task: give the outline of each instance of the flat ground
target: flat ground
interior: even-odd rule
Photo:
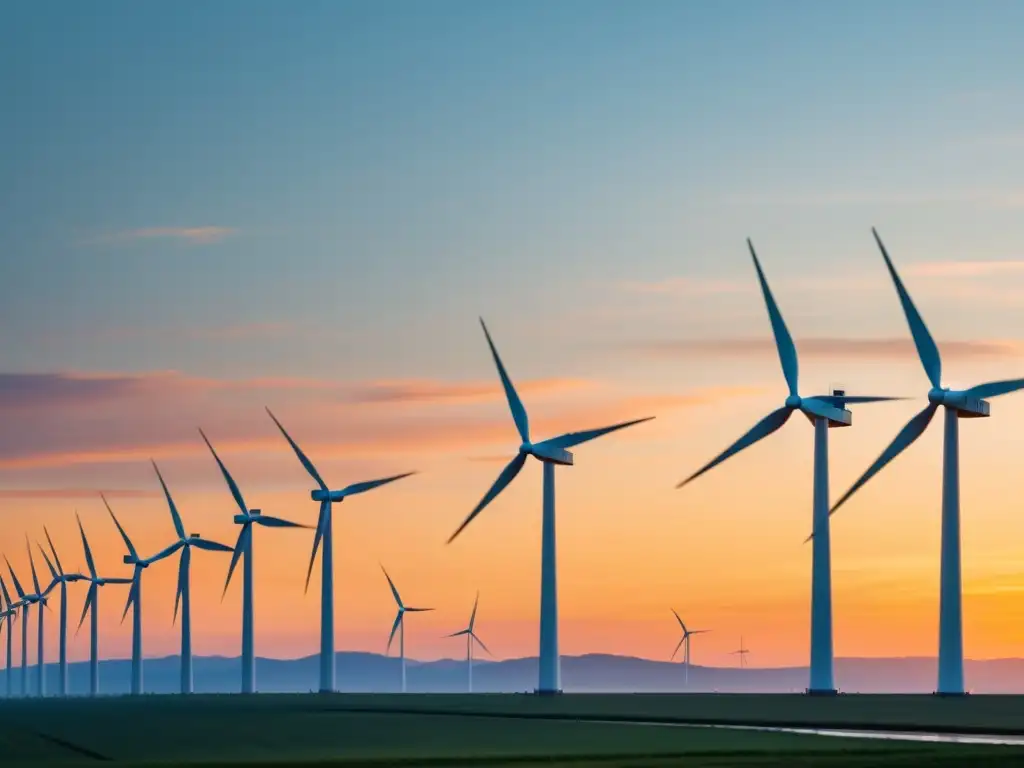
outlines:
[[[1024,697],[976,697],[965,700],[940,700],[929,697],[842,697],[824,700],[792,696],[687,695],[645,696],[570,695],[548,699],[509,695],[338,695],[196,696],[7,701],[0,703],[0,752],[5,766],[78,765],[101,762],[121,766],[159,763],[190,766],[265,765],[462,765],[567,767],[756,766],[1024,766],[1024,748],[899,743],[818,736],[657,725],[642,721],[694,718],[755,722],[852,723],[905,726],[968,727],[987,731],[1024,729]],[[620,717],[638,722],[606,722]]]

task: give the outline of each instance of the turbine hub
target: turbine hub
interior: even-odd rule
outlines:
[[[928,401],[935,404],[943,404],[945,400],[946,396],[949,392],[949,390],[944,388],[940,388],[932,387],[928,393]]]
[[[533,451],[533,447],[531,443],[527,442],[523,442],[518,449],[520,454],[531,454]]]
[[[798,395],[791,395],[786,398],[785,405],[786,406],[793,409],[799,408],[801,406],[802,400]]]

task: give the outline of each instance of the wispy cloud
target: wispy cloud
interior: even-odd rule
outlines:
[[[347,397],[357,402],[374,403],[468,402],[493,399],[504,393],[499,383],[485,381],[453,382],[414,379],[410,380],[385,380],[362,383],[348,389]],[[564,378],[548,378],[550,379],[527,380],[515,386],[520,393],[556,393],[593,387],[595,382],[580,379]]]
[[[747,279],[672,277],[651,281],[628,281],[620,285],[626,292],[670,296],[710,296],[726,294],[739,294],[760,295],[760,289],[755,276],[751,274]],[[773,290],[794,291],[867,291],[887,288],[884,276],[837,275],[812,277],[783,277],[770,279]]]
[[[122,241],[153,239],[169,239],[182,241],[191,245],[214,244],[238,232],[232,227],[207,225],[190,227],[153,227],[128,230],[113,234],[107,239]]]
[[[899,338],[831,338],[819,337],[796,340],[800,357],[880,359],[915,359],[917,354],[912,340]],[[770,338],[724,338],[726,339],[678,340],[643,342],[627,345],[631,350],[644,354],[663,357],[708,356],[738,357],[777,354],[774,341]],[[1024,343],[1012,340],[976,340],[972,341],[947,341],[938,343],[943,357],[947,359],[982,358],[1002,359],[1024,357]]]
[[[963,261],[927,262],[908,265],[903,271],[907,274],[936,278],[956,278],[989,277],[1024,273],[1024,260],[1004,260],[1002,261]]]
[[[127,499],[160,497],[161,493],[154,491],[126,489],[115,489],[57,488],[43,489],[0,489],[0,499],[22,499],[26,500],[37,499],[52,499],[56,500],[77,499],[96,499],[101,493],[108,498],[122,498]]]

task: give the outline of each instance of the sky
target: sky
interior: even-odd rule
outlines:
[[[269,406],[334,486],[417,469],[419,474],[340,505],[335,512],[337,648],[383,652],[395,609],[379,565],[386,566],[407,603],[437,608],[410,621],[406,650],[419,659],[460,655],[461,645],[442,636],[464,627],[479,589],[478,633],[499,659],[538,651],[541,471],[536,462],[450,546],[445,543],[520,444],[476,317],[484,316],[540,437],[651,415],[657,419],[578,448],[575,467],[557,470],[559,586],[562,653],[606,652],[667,659],[678,639],[670,608],[709,633],[693,643],[694,663],[730,664],[742,633],[753,665],[805,664],[808,653],[812,429],[802,418],[680,491],[674,486],[784,400],[786,391],[744,239],[752,238],[800,353],[802,391],[900,395],[911,400],[856,408],[853,427],[831,433],[832,498],[846,489],[923,403],[928,385],[869,229],[876,225],[941,348],[950,386],[965,386],[1024,372],[1024,97],[1023,4],[1011,2],[752,3],[414,0],[194,3],[36,0],[9,5],[0,57],[0,417],[0,542],[23,583],[30,581],[25,535],[35,544],[49,530],[66,569],[85,567],[74,516],[80,514],[104,575],[126,575],[121,540],[95,492],[103,490],[140,551],[153,554],[174,538],[150,459],[158,461],[189,530],[233,544],[232,500],[196,428],[204,428],[253,507],[311,525],[317,516],[308,478],[263,409]],[[842,656],[932,655],[936,653],[941,427],[937,425],[835,515],[833,529],[835,653]],[[1024,530],[1017,479],[1024,438],[1024,396],[994,400],[991,419],[966,421],[961,428],[965,650],[972,659],[1020,655]],[[311,532],[260,529],[255,537],[257,653],[290,659],[318,650],[319,567],[304,595]],[[228,557],[199,551],[193,559],[195,653],[239,653],[240,582],[221,597]],[[146,571],[145,653],[176,654],[179,630],[171,623],[176,566],[169,560]],[[128,655],[131,622],[120,623],[125,589],[108,585],[101,599],[102,656]],[[72,585],[69,612],[77,623],[85,588]],[[86,633],[71,640],[71,658],[88,657]]]

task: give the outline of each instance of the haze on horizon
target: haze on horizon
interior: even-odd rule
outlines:
[[[869,228],[876,225],[937,340],[953,385],[1023,375],[1024,193],[1024,57],[1015,33],[1024,23],[1021,3],[869,2],[843,8],[805,2],[644,3],[642,12],[614,2],[283,2],[227,0],[206,6],[97,0],[89,5],[22,3],[8,11],[12,35],[0,63],[6,110],[0,125],[0,174],[11,181],[0,210],[0,349],[0,540],[24,583],[29,570],[23,542],[49,528],[66,569],[84,567],[73,511],[80,511],[103,576],[126,574],[118,535],[93,490],[103,489],[141,552],[171,544],[174,531],[147,459],[157,458],[189,530],[233,543],[232,501],[196,429],[202,425],[251,503],[268,513],[314,523],[308,479],[262,409],[269,404],[326,475],[344,482],[417,469],[422,473],[335,510],[337,650],[384,651],[394,606],[377,562],[436,610],[409,628],[410,658],[458,657],[460,645],[441,636],[462,627],[480,590],[479,630],[499,659],[536,655],[540,548],[540,469],[532,467],[460,539],[443,546],[519,442],[476,319],[483,314],[541,436],[654,414],[657,420],[585,447],[558,480],[561,651],[667,658],[678,639],[670,607],[710,632],[694,648],[694,663],[725,666],[742,633],[755,666],[805,665],[808,639],[812,431],[801,419],[681,492],[672,488],[777,404],[785,390],[744,239],[751,236],[795,339],[808,395],[841,383],[852,393],[909,395],[909,401],[854,409],[854,425],[831,440],[833,499],[854,480],[917,409],[927,383]],[[938,615],[940,430],[932,430],[836,514],[833,524],[835,656],[934,656]],[[1024,595],[1024,524],[1017,481],[1024,442],[1024,398],[1006,397],[961,430],[965,654],[975,659],[1023,655],[1017,608]],[[259,656],[300,657],[317,649],[319,573],[302,595],[311,533],[257,534],[256,629]],[[220,602],[227,563],[212,557],[193,562],[194,653],[238,655],[239,584]],[[145,654],[177,654],[179,630],[171,625],[176,569],[166,562],[146,573]],[[106,587],[101,619],[103,657],[127,656],[131,624],[119,624],[125,591]],[[70,659],[88,658],[88,634],[70,640]],[[70,614],[77,621],[85,588],[73,584]]]

